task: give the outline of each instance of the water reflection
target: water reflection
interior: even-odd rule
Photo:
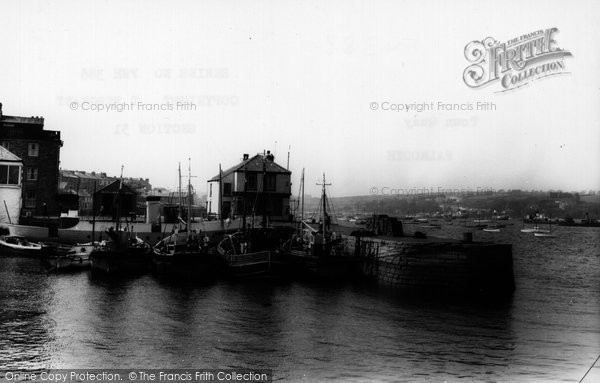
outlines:
[[[161,280],[151,276],[114,279],[99,279],[85,273],[58,275],[45,274],[35,259],[0,258],[0,363],[7,368],[96,368],[119,367],[268,368],[274,370],[276,379],[293,380],[337,379],[342,380],[490,380],[547,381],[564,379],[579,380],[596,357],[600,343],[600,242],[597,231],[574,230],[560,235],[562,242],[539,242],[514,228],[501,234],[514,243],[517,291],[506,301],[450,299],[446,296],[412,296],[373,286],[329,285],[309,283],[240,283],[188,284]]]

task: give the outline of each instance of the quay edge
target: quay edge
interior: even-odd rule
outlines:
[[[381,285],[414,292],[456,293],[492,295],[511,295],[515,288],[512,253],[512,245],[483,242],[466,242],[447,240],[420,240],[409,237],[378,238],[346,236],[347,244],[346,249],[347,255],[357,257],[362,276],[375,281]]]

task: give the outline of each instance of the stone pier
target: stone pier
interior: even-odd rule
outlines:
[[[422,291],[460,291],[470,293],[510,294],[515,289],[512,256],[512,245],[480,242],[465,242],[437,239],[418,239],[410,237],[402,237],[385,239],[347,236],[346,241],[346,251],[348,255],[357,257],[363,276],[376,280],[380,284],[398,288]]]

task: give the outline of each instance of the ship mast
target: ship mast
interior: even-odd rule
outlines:
[[[303,167],[301,177],[301,222],[303,222],[304,218],[304,184],[305,170]]]
[[[192,203],[191,198],[192,198],[191,177],[191,160],[192,159],[188,158],[188,201],[187,220],[186,224],[187,226],[187,234],[188,238],[190,237],[191,225],[191,209]]]
[[[326,209],[327,202],[326,191],[326,186],[331,185],[326,183],[325,174],[324,172],[323,175],[323,180],[322,184],[317,183],[317,185],[322,185],[322,215],[321,222],[322,220],[323,240],[323,247],[325,250],[326,226],[326,214],[327,216]]]
[[[182,197],[181,192],[182,194],[181,185],[181,164],[179,161],[178,168],[178,192],[179,196],[178,211],[178,223],[179,231],[181,231],[182,210]]]
[[[118,200],[117,207],[117,215],[116,213],[117,219],[117,234],[119,231],[121,226],[120,225],[121,214],[122,214],[121,210],[122,200],[121,202],[122,196],[123,177],[123,173],[124,165],[121,165],[121,171],[120,178],[117,202]]]

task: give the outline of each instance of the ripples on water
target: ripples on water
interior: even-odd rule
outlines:
[[[514,244],[515,275],[517,288],[513,297],[504,302],[476,302],[458,299],[408,297],[400,293],[368,286],[340,286],[309,283],[221,283],[203,286],[192,286],[161,281],[151,276],[118,280],[95,279],[88,273],[57,275],[45,274],[37,260],[0,257],[0,367],[13,369],[130,367],[135,368],[271,368],[277,380],[331,380],[428,381],[578,381],[600,353],[600,230],[593,228],[557,228],[557,238],[538,238],[519,232],[520,226],[515,224],[498,234],[475,232],[476,239],[496,239]],[[464,228],[448,225],[438,234],[458,237]],[[588,383],[600,377],[598,366],[587,376]]]

